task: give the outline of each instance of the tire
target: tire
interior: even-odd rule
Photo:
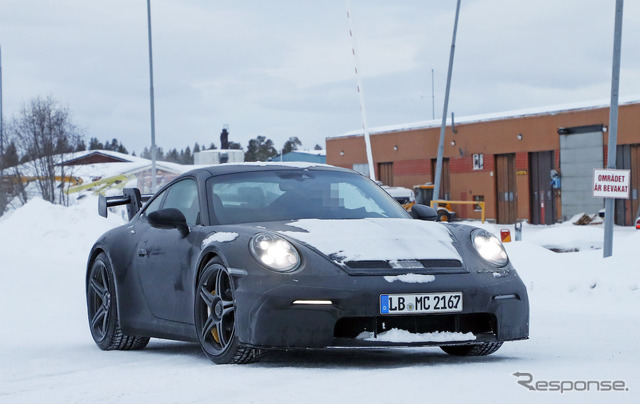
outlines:
[[[97,346],[103,350],[139,350],[145,348],[149,341],[149,337],[132,336],[123,334],[119,322],[117,301],[113,273],[106,255],[102,253],[97,256],[91,267],[86,287],[88,317],[91,334]]]
[[[235,331],[235,313],[236,305],[233,279],[223,264],[219,259],[214,258],[204,268],[199,278],[195,295],[195,326],[201,348],[207,357],[212,361],[218,364],[243,364],[255,362],[261,354],[261,350],[245,346],[239,343]]]
[[[438,211],[438,220],[436,221],[443,222],[451,222],[451,215],[446,211]]]
[[[450,355],[457,356],[484,356],[489,355],[495,352],[502,346],[503,342],[492,342],[490,343],[484,343],[468,345],[457,345],[439,346],[443,351]]]

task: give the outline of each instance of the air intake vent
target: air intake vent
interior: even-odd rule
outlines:
[[[463,273],[467,272],[461,261],[452,259],[426,259],[422,260],[388,260],[348,261],[344,263],[344,268],[350,275],[396,275],[409,272],[417,274],[434,274]]]

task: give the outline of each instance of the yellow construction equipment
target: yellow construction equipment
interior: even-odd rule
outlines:
[[[415,196],[415,202],[402,205],[406,210],[410,211],[414,203],[421,204],[428,206],[432,206],[434,185],[430,183],[420,185],[415,185],[413,188]],[[438,213],[438,220],[449,222],[455,220],[455,212],[452,208],[452,204],[447,201],[438,201],[437,207],[434,207]]]

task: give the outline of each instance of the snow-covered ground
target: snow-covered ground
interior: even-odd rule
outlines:
[[[602,247],[603,234],[602,225],[580,226],[565,224],[550,226],[523,226],[523,241],[506,244],[511,259],[529,289],[531,306],[531,335],[528,341],[506,343],[497,353],[483,358],[453,358],[434,348],[311,351],[270,353],[260,363],[249,365],[214,365],[205,358],[197,345],[153,339],[146,350],[138,352],[102,352],[94,345],[88,329],[84,291],[85,261],[90,246],[102,232],[123,222],[116,214],[106,219],[97,216],[97,200],[87,196],[81,203],[65,209],[36,199],[0,219],[0,403],[132,402],[311,403],[536,402],[640,402],[640,253],[640,230],[615,227],[613,258],[602,259]],[[544,247],[566,249],[578,248],[579,252],[555,253]],[[538,390],[532,391],[517,382],[531,379]],[[506,227],[488,224],[482,226],[497,234]],[[616,386],[623,391],[596,391],[608,387]],[[553,391],[557,385],[568,392]]]

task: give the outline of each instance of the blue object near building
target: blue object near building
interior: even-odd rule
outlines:
[[[326,164],[326,150],[313,150],[311,151],[293,151],[273,158],[273,161],[294,162],[306,162]]]

